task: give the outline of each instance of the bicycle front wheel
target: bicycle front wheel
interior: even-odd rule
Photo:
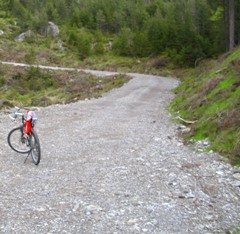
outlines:
[[[19,153],[29,153],[31,149],[28,139],[23,133],[23,127],[19,127],[12,129],[9,133],[7,138],[9,146],[15,151]]]
[[[33,129],[30,134],[29,142],[31,147],[31,153],[32,159],[34,164],[37,165],[40,163],[41,157],[41,152],[39,139],[37,133],[33,130],[35,129]]]

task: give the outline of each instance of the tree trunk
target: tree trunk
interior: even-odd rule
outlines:
[[[232,51],[234,49],[235,43],[235,0],[229,0],[229,51]]]

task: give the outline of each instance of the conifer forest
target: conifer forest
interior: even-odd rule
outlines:
[[[9,17],[13,18],[20,29],[19,33],[30,30],[40,34],[47,22],[51,21],[58,25],[61,29],[61,39],[72,49],[79,52],[80,59],[84,59],[91,54],[99,54],[104,53],[105,44],[110,43],[111,49],[116,55],[134,57],[146,57],[160,55],[164,55],[170,58],[174,62],[180,65],[192,66],[198,59],[214,57],[231,50],[240,43],[240,16],[236,13],[240,12],[240,0],[130,0],[27,0],[0,0],[0,18]]]

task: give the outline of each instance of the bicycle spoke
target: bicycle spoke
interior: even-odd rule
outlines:
[[[23,135],[21,128],[22,127],[19,127],[14,129],[9,133],[8,138],[8,142],[11,148],[17,152],[22,153],[26,153],[30,151],[30,147],[28,139],[28,136]]]

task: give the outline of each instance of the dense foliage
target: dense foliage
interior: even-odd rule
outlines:
[[[101,0],[0,0],[1,16],[6,17],[10,16],[15,18],[22,31],[31,30],[40,33],[48,21],[53,21],[61,27],[61,37],[70,47],[76,49],[79,53],[80,58],[84,59],[92,53],[97,54],[105,53],[107,42],[110,42],[110,46],[113,51],[119,55],[127,56],[144,57],[153,56],[162,54],[166,55],[179,64],[192,65],[199,59],[217,55],[226,51],[228,46],[229,16],[229,0],[218,1],[208,0]],[[240,31],[236,30],[240,28],[240,18],[236,14],[235,21],[235,42],[237,45],[240,38]],[[240,9],[240,0],[230,0],[235,2],[235,7],[237,13]]]

